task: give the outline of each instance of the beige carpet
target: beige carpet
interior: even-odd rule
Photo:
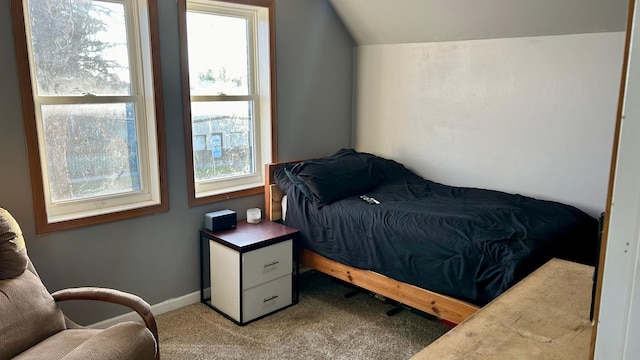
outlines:
[[[352,289],[333,281],[321,273],[309,272],[301,275],[300,300],[298,304],[241,327],[202,304],[195,304],[157,316],[161,348],[161,360],[235,359],[408,359],[447,331],[449,327],[437,321],[430,320],[415,313],[404,310],[392,316],[386,314],[393,306],[361,293],[349,298],[343,296]]]

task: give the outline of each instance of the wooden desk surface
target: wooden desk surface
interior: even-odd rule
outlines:
[[[462,359],[466,360],[485,359],[545,359],[584,360],[589,358],[592,324],[589,318],[592,285],[593,267],[558,259],[553,259],[469,318],[414,356],[411,360],[423,360],[428,359],[447,360]]]

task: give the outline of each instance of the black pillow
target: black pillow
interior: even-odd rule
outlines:
[[[330,204],[345,197],[364,193],[373,188],[381,181],[382,177],[373,164],[370,154],[359,153],[352,149],[343,149],[330,157],[305,161],[294,165],[291,169],[291,173],[308,186],[314,198],[319,206]]]
[[[288,179],[293,183],[296,188],[303,193],[304,196],[311,200],[315,199],[314,198],[312,193],[308,186],[301,180],[297,176],[292,173],[293,164],[285,164],[283,170]]]

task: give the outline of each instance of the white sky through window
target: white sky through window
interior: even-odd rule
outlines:
[[[99,6],[110,9],[109,15],[100,13],[95,15],[98,19],[102,21],[107,25],[107,29],[95,34],[96,39],[102,42],[112,45],[102,51],[102,56],[105,60],[109,60],[117,62],[122,67],[114,71],[122,81],[130,82],[129,63],[128,57],[127,32],[125,21],[124,7],[123,4],[103,2],[99,2]]]
[[[198,79],[199,75],[211,71],[214,77],[219,77],[221,70],[225,71],[227,79],[237,79],[241,81],[241,87],[237,83],[216,81],[216,84],[200,85],[209,88],[208,93],[238,94],[239,89],[244,95],[248,92],[247,83],[248,79],[247,56],[247,20],[244,18],[192,12],[187,12],[189,61],[189,71],[193,79]],[[192,85],[192,89],[197,87],[196,83]]]

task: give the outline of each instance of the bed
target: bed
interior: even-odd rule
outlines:
[[[269,219],[299,229],[301,234],[301,261],[304,265],[452,323],[459,323],[550,259],[556,257],[592,265],[596,259],[598,223],[596,219],[576,208],[565,204],[491,190],[444,185],[422,178],[398,162],[351,149],[343,149],[329,157],[284,163],[268,164],[266,168],[265,197],[265,210]]]

